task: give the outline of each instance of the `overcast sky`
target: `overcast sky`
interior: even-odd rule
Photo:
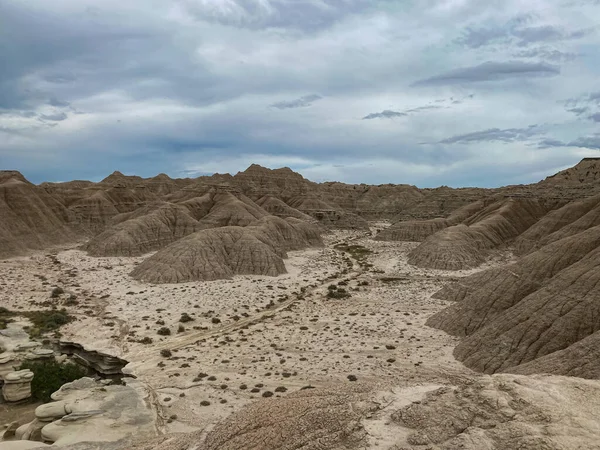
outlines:
[[[54,0],[0,0],[0,169],[18,169],[33,182],[79,179],[99,180],[115,170],[148,177],[161,172],[178,177],[240,171],[253,162],[273,168],[288,166],[315,181],[336,180],[354,183],[408,183],[420,186],[492,186],[537,181],[588,156],[600,156],[600,0]]]

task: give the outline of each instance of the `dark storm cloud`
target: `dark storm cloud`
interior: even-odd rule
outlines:
[[[390,110],[384,110],[384,111],[377,113],[371,113],[361,119],[364,120],[369,120],[382,118],[391,119],[391,118],[407,116],[408,114],[401,112],[394,111]]]
[[[460,68],[415,82],[412,86],[425,86],[446,85],[503,80],[515,78],[549,76],[555,76],[560,74],[560,66],[548,64],[543,62],[533,63],[518,61],[496,62],[489,61],[479,65],[468,67]]]
[[[270,106],[279,109],[289,109],[305,107],[311,106],[314,102],[323,98],[318,95],[315,94],[304,96],[294,100],[276,102]]]
[[[495,128],[464,134],[453,136],[440,141],[441,144],[454,144],[458,143],[463,144],[467,144],[477,142],[489,142],[493,141],[510,142],[527,140],[536,135],[543,133],[543,132],[538,125],[532,125],[526,128],[515,128],[503,129]]]

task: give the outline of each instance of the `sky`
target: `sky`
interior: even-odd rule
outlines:
[[[241,171],[253,163],[272,168],[288,166],[311,180],[374,184],[407,183],[423,187],[495,186],[534,182],[578,162],[582,157],[600,157],[600,0],[118,0],[0,0],[0,169],[17,169],[33,182],[87,179],[97,182],[115,170],[147,177],[162,173],[178,178]]]

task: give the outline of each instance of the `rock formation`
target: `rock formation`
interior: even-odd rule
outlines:
[[[148,436],[154,434],[154,419],[141,394],[142,390],[134,380],[128,380],[126,385],[112,385],[102,382],[97,382],[89,378],[83,378],[64,385],[52,395],[53,402],[38,407],[35,412],[35,420],[18,428],[14,436],[20,440],[36,440],[53,443],[61,447],[80,442],[116,442],[134,435]]]
[[[290,450],[294,449],[311,450],[339,448],[343,449],[358,448],[365,445],[366,433],[360,422],[373,405],[359,388],[351,389],[341,386],[324,390],[320,389],[300,391],[283,398],[254,403],[216,427],[206,438],[205,445],[206,450],[247,450],[259,448],[265,450]]]
[[[77,343],[64,341],[60,341],[58,344],[61,354],[70,356],[78,363],[83,366],[88,367],[98,374],[108,377],[122,374],[122,370],[129,362],[122,359],[102,352],[86,349],[81,345]]]
[[[422,242],[428,237],[448,227],[459,224],[475,214],[481,211],[487,204],[481,200],[469,204],[455,211],[446,218],[437,218],[426,220],[397,221],[391,226],[377,235],[375,240],[386,241],[397,241]]]
[[[560,202],[541,199],[516,199],[510,198],[497,201],[485,207],[459,224],[442,230],[430,236],[409,255],[409,263],[421,267],[449,270],[458,270],[476,267],[484,262],[492,250],[500,248],[509,244],[533,225],[551,210],[560,206]]]
[[[247,227],[225,227],[200,231],[195,233],[168,246],[143,262],[130,274],[135,278],[150,283],[171,283],[202,280],[206,281],[230,277],[237,274],[250,274],[274,276],[287,272],[282,259],[286,257],[286,252],[322,244],[318,229],[313,225],[293,218],[283,219],[272,216],[268,216]]]
[[[455,356],[471,368],[488,373],[498,372],[576,374],[583,377],[595,378],[600,371],[600,365],[594,344],[600,325],[596,314],[598,309],[600,261],[600,215],[598,211],[598,196],[572,202],[550,213],[527,231],[516,243],[521,252],[529,252],[515,263],[483,271],[444,288],[434,296],[458,302],[428,319],[427,324],[465,338],[455,349]]]
[[[313,220],[312,217],[288,205],[278,198],[268,195],[267,195],[257,200],[256,203],[258,205],[267,212],[272,215],[283,218],[291,217],[309,222]]]
[[[15,402],[27,399],[31,397],[31,383],[34,376],[33,372],[26,369],[12,372],[5,374],[3,378],[4,382],[2,389],[2,394],[5,401],[10,402]]]
[[[600,388],[597,383],[579,379],[560,377],[529,377],[510,375],[481,376],[459,387],[444,387],[427,394],[424,400],[415,402],[398,410],[392,417],[395,422],[412,430],[407,440],[410,449],[425,448],[434,448],[442,450],[477,450],[488,449],[503,450],[524,449],[600,449],[600,428],[586,424],[597,424],[600,419]]]
[[[0,258],[23,253],[30,249],[42,249],[48,246],[66,242],[72,239],[67,223],[71,222],[72,217],[69,211],[59,202],[49,195],[42,189],[28,182],[20,173],[12,171],[0,171]]]
[[[91,256],[136,256],[157,250],[199,229],[198,221],[193,218],[185,207],[166,203],[157,205],[153,204],[136,211],[133,217],[109,228],[92,239],[83,247]]]

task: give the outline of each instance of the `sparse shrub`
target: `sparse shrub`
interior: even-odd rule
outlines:
[[[157,332],[157,334],[163,336],[167,336],[171,334],[171,330],[169,328],[165,327],[161,327]]]
[[[185,332],[185,327],[181,324],[179,324],[177,332],[180,333]]]
[[[139,343],[144,344],[152,344],[153,342],[152,338],[151,338],[147,336],[142,339],[138,341]]]
[[[179,322],[184,323],[194,321],[194,317],[193,319],[188,313],[182,313],[181,318],[180,316]]]
[[[345,289],[341,288],[336,289],[338,290],[330,290],[327,295],[328,298],[337,299],[342,299],[351,297],[350,293],[348,293]]]
[[[56,287],[52,289],[50,297],[53,298],[57,298],[64,293],[64,289],[60,287]]]
[[[172,352],[168,349],[163,349],[160,351],[160,355],[163,357],[168,358],[172,356]]]
[[[208,402],[210,401],[204,400],[200,402],[200,405],[203,406],[208,406],[212,403]]]

